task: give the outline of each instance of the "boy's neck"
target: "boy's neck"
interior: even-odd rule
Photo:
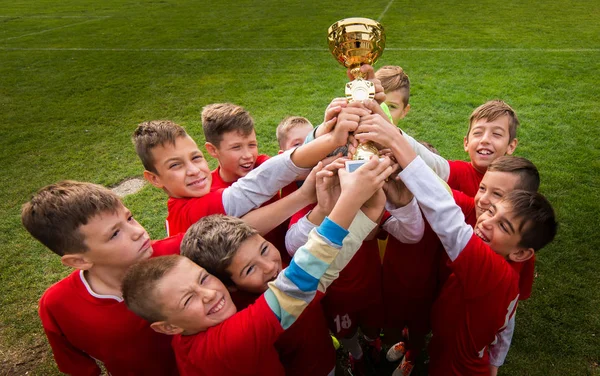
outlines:
[[[108,268],[104,268],[100,266],[95,266],[91,269],[84,271],[84,276],[91,290],[98,295],[112,295],[122,297],[121,285],[127,269],[117,269],[113,267]]]
[[[474,170],[483,175],[486,173],[487,169],[488,168],[483,169],[483,171],[479,168],[476,167],[472,161],[470,161],[470,163]]]
[[[239,178],[240,177],[236,175],[231,173],[227,173],[224,169],[223,170],[219,164],[218,171],[219,175],[222,180],[227,183],[232,183],[236,182]]]

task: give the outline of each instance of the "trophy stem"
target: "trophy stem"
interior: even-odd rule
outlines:
[[[366,79],[366,74],[364,73],[360,70],[360,66],[354,68],[352,68],[351,71],[352,76],[356,79],[360,78],[362,79]]]

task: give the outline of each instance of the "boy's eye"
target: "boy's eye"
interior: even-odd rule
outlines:
[[[497,198],[501,198],[503,197],[502,193],[498,192],[494,192],[494,196],[499,197]]]
[[[268,251],[268,246],[265,245],[261,250],[261,255],[263,255],[267,253]]]
[[[254,265],[253,265],[249,267],[248,267],[246,271],[245,275],[249,275],[254,269]]]
[[[179,166],[181,164],[177,163],[173,163],[171,164],[170,164],[168,168],[171,169]]]
[[[127,222],[128,220],[129,222],[133,220],[134,220],[133,215],[131,215],[127,218]]]
[[[479,191],[484,192],[485,191],[485,187],[483,186],[479,186]]]
[[[187,299],[186,299],[184,303],[184,307],[188,305],[188,304],[191,300],[192,299],[192,295],[189,295]]]
[[[111,235],[110,239],[113,239],[117,237],[120,231],[121,230],[117,230]]]
[[[480,136],[481,134],[481,132],[479,131],[475,131],[477,132],[473,132],[472,135],[475,136]]]
[[[197,155],[192,158],[194,160],[202,160],[203,158],[203,156],[201,155]]]
[[[238,145],[234,146],[230,149],[235,150],[239,150],[241,147]]]
[[[503,135],[500,133],[493,133],[494,136],[498,137],[502,137]]]
[[[203,275],[205,276],[201,277],[200,282],[201,284],[205,284],[204,283],[209,277],[209,275]]]
[[[508,233],[508,231],[505,225],[503,224],[505,223],[500,223],[500,227],[503,232]]]

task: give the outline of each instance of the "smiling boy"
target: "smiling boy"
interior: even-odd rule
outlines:
[[[449,161],[441,156],[434,153],[403,131],[396,128],[405,138],[411,147],[451,188],[462,192],[471,197],[475,196],[482,178],[491,162],[498,157],[505,155],[512,155],[516,148],[518,143],[516,136],[519,123],[516,113],[509,105],[500,100],[491,100],[476,108],[470,116],[468,132],[463,140],[463,147],[469,156],[470,161]],[[385,127],[385,123],[389,123],[387,116],[378,104],[372,101],[366,103],[365,107],[373,113],[361,117],[361,125],[363,132],[367,132],[371,129]]]
[[[205,158],[194,141],[182,127],[170,121],[156,120],[139,124],[132,137],[137,153],[145,168],[144,177],[154,186],[165,191],[169,196],[168,205],[168,214],[166,222],[167,234],[174,235],[184,232],[192,224],[204,216],[212,214],[224,214],[241,217],[264,203],[278,193],[279,189],[300,177],[306,176],[312,167],[338,145],[345,142],[349,129],[340,128],[320,140],[315,144],[305,145],[269,159],[244,177],[227,188],[211,191],[212,176]],[[268,214],[267,219],[276,223],[271,229],[291,215],[294,206],[290,206],[290,214],[283,210]],[[266,221],[263,217],[250,224],[257,228]]]

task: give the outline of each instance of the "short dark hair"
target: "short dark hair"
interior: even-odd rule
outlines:
[[[249,136],[254,129],[254,121],[248,112],[243,107],[229,103],[219,103],[207,105],[203,108],[201,116],[204,135],[206,140],[218,148],[225,133],[233,132],[237,132],[244,136]]]
[[[78,229],[93,217],[103,213],[115,213],[123,204],[118,195],[103,186],[91,183],[65,180],[42,188],[22,207],[21,218],[22,224],[31,235],[55,253],[61,256],[68,254],[80,253],[88,250],[84,236]]]
[[[183,259],[183,256],[177,255],[164,256],[156,257],[141,261],[135,264],[128,269],[122,282],[122,292],[125,303],[130,310],[143,319],[151,323],[165,320],[160,304],[156,300],[156,284]]]
[[[233,258],[244,241],[258,233],[257,231],[242,220],[235,217],[220,215],[211,215],[202,218],[187,230],[180,246],[181,254],[202,267],[209,273],[215,276],[228,285],[232,285],[231,274],[226,270],[231,264]]]
[[[515,187],[515,189],[525,190],[531,192],[537,192],[540,184],[540,176],[537,167],[532,162],[527,159],[522,157],[512,156],[502,156],[494,160],[488,167],[487,171],[493,171],[504,172],[518,175],[519,179]]]
[[[166,144],[175,145],[176,139],[183,137],[187,137],[188,135],[184,128],[177,124],[169,120],[155,120],[141,123],[137,126],[132,136],[132,140],[137,154],[142,162],[145,169],[158,175],[158,172],[155,166],[155,161],[151,150],[158,146],[163,146]]]
[[[512,206],[512,212],[516,218],[520,218],[522,220],[519,228],[521,235],[519,246],[527,248],[532,248],[536,251],[541,249],[553,240],[557,232],[558,224],[555,218],[555,214],[551,204],[543,195],[537,192],[532,192],[521,190],[516,190],[507,194],[502,200]]]

